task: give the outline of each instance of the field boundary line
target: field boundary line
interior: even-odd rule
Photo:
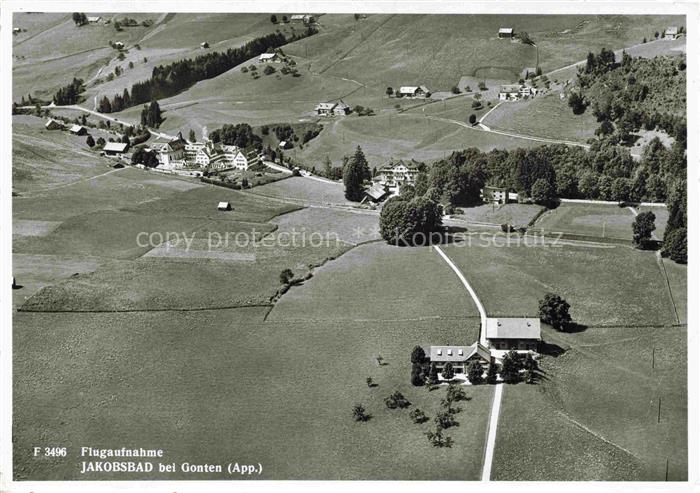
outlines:
[[[677,324],[681,324],[681,323],[677,308],[671,287],[670,282],[661,253],[658,249],[655,253],[656,259],[662,273],[666,282],[667,289],[673,308],[676,319]]]
[[[495,384],[491,411],[489,417],[488,433],[487,438],[482,471],[481,481],[486,482],[490,481],[497,431],[503,392],[504,384],[505,383]]]
[[[632,457],[638,460],[639,459],[635,454],[621,446],[609,440],[595,432],[583,424],[579,422],[571,417],[566,413],[558,409],[556,412],[577,427],[590,434],[596,438],[613,447],[621,451],[626,453]]]
[[[267,303],[260,303],[256,304],[247,304],[216,307],[201,307],[179,308],[163,308],[141,309],[102,310],[37,310],[19,308],[15,311],[25,313],[132,313],[155,312],[185,312],[208,311],[226,310],[242,308],[252,308],[271,307],[275,304]]]

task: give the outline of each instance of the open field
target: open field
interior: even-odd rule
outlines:
[[[15,415],[31,416],[32,424],[15,420],[16,452],[41,436],[51,440],[60,440],[72,449],[84,442],[101,444],[116,434],[135,446],[166,448],[169,459],[217,463],[225,456],[264,462],[262,479],[479,479],[492,388],[484,386],[467,390],[472,400],[460,403],[459,426],[447,432],[455,441],[453,448],[434,449],[423,434],[431,425],[412,425],[407,411],[386,410],[382,398],[397,389],[432,418],[438,410],[444,389],[432,392],[409,386],[410,351],[415,344],[442,343],[470,336],[463,324],[479,325],[468,297],[435,253],[428,250],[400,250],[389,256],[384,245],[373,244],[358,248],[378,248],[381,257],[346,274],[343,284],[353,283],[358,295],[346,299],[352,302],[327,319],[327,306],[337,306],[338,297],[330,293],[321,300],[315,293],[337,286],[336,260],[304,286],[291,289],[263,323],[264,309],[248,309],[184,312],[93,314],[16,313],[15,362]],[[415,274],[439,291],[442,303],[423,303],[415,310],[416,283],[390,286],[385,272],[409,266]],[[16,455],[16,477],[76,478],[78,473],[64,462],[28,462]],[[361,401],[373,418],[366,424],[355,423],[350,416],[353,404]],[[381,299],[382,313],[368,312],[369,301]],[[42,410],[57,406],[66,410],[59,416]],[[370,375],[379,386],[369,390],[364,380]],[[380,353],[387,364],[378,367],[374,359]],[[440,318],[448,305],[454,317]],[[270,405],[282,397],[285,405]],[[448,278],[434,274],[440,269]],[[299,301],[285,302],[290,295]],[[378,315],[377,321],[362,319]]]
[[[282,181],[264,185],[251,190],[250,193],[264,197],[289,200],[305,204],[323,205],[330,204],[345,205],[349,206],[354,204],[345,199],[344,194],[344,186],[339,182],[334,184],[300,177],[292,177]]]
[[[301,235],[306,235],[311,239],[319,234],[328,239],[336,238],[341,241],[352,245],[380,239],[379,230],[379,218],[377,214],[371,214],[353,211],[347,211],[316,207],[311,207],[276,217],[271,222],[279,227],[276,233],[297,233]]]
[[[494,462],[494,480],[630,480],[664,481],[668,459],[668,481],[687,480],[687,392],[685,371],[678,367],[677,361],[685,361],[687,331],[682,327],[657,328],[617,327],[589,330],[575,334],[562,334],[548,330],[544,337],[550,343],[569,349],[562,355],[543,359],[545,380],[536,386],[508,386],[505,391]],[[656,352],[652,369],[652,351]]]
[[[571,304],[571,316],[575,322],[588,326],[640,325],[644,326],[676,323],[665,280],[653,253],[635,250],[630,247],[580,244],[542,246],[541,242],[535,246],[532,238],[528,247],[514,235],[508,247],[505,236],[500,236],[488,242],[479,238],[471,238],[472,247],[466,243],[447,246],[443,250],[460,268],[475,289],[490,316],[532,316],[537,314],[539,300],[548,292],[559,294]]]
[[[687,324],[687,301],[688,297],[687,274],[687,266],[678,264],[668,259],[662,259],[664,269],[668,278],[669,287],[679,322],[679,323]]]
[[[293,288],[282,297],[268,317],[271,321],[306,319],[319,307],[333,306],[333,310],[318,313],[314,316],[326,320],[385,321],[396,319],[408,321],[426,319],[449,320],[462,331],[459,339],[471,343],[478,338],[479,319],[475,305],[456,277],[440,257],[429,248],[405,248],[395,247],[379,242],[356,247],[338,259],[317,270],[312,281],[299,288]],[[400,282],[394,274],[407,268],[421,278],[420,282]],[[422,341],[425,345],[446,343],[441,337],[439,341]]]
[[[541,137],[583,142],[594,136],[594,131],[598,125],[592,112],[587,112],[582,115],[574,115],[566,100],[560,98],[558,93],[551,93],[525,100],[505,102],[488,115],[483,123],[491,128]]]
[[[49,131],[44,128],[45,120],[31,116],[13,116],[13,189],[18,192],[36,191],[64,185],[79,180],[92,177],[110,170],[109,166],[114,160],[101,157],[95,152],[90,151],[86,143],[86,137],[73,135],[65,131],[57,130]],[[95,131],[95,139],[102,133]]]
[[[491,134],[483,131],[470,129],[449,121],[441,121],[426,117],[417,113],[385,114],[372,117],[350,117],[329,123],[318,137],[309,142],[303,149],[293,149],[285,154],[319,168],[327,155],[336,166],[341,165],[343,156],[352,154],[359,143],[371,167],[379,166],[392,159],[414,159],[421,161],[440,159],[454,151],[470,147],[476,147],[483,151],[489,151],[496,148],[511,148],[537,146],[537,142]]]
[[[499,205],[489,204],[484,204],[479,206],[458,208],[463,213],[452,216],[455,220],[463,220],[471,222],[480,222],[496,224],[509,224],[516,227],[521,226],[527,226],[544,208],[534,204],[517,204],[516,203]]]
[[[634,214],[626,207],[620,207],[616,205],[577,203],[562,203],[558,207],[543,214],[534,225],[533,229],[556,233],[560,232],[588,236],[625,239],[632,240],[632,225],[634,221]]]

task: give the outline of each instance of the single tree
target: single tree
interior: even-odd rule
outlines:
[[[483,380],[483,368],[481,364],[477,361],[472,361],[468,366],[467,373],[467,377],[470,383],[474,385],[482,384]]]
[[[461,91],[457,85],[456,85],[452,87],[451,90],[453,94],[460,94]]]
[[[554,198],[555,189],[554,185],[551,181],[544,178],[539,178],[533,183],[531,190],[531,197],[534,202],[540,205],[550,205]]]
[[[86,144],[91,148],[95,146],[95,141],[91,135],[88,135],[86,140]]]
[[[414,364],[422,364],[426,359],[426,354],[423,348],[422,347],[417,345],[413,349],[411,355],[411,362]]]
[[[353,408],[353,417],[355,421],[361,422],[365,422],[369,420],[371,416],[367,414],[365,409],[362,404],[356,404]]]
[[[345,198],[351,201],[358,202],[364,198],[364,182],[371,178],[368,163],[360,146],[358,145],[352,158],[349,159],[343,169],[343,179],[345,187]]]
[[[443,379],[447,380],[451,380],[453,379],[455,374],[454,369],[454,368],[451,362],[447,362],[444,367],[442,373],[442,375]]]
[[[453,414],[447,411],[439,412],[434,419],[436,426],[442,429],[447,429],[458,424]]]
[[[399,408],[402,409],[410,406],[411,404],[403,395],[400,391],[396,391],[384,399],[387,407],[391,409],[395,409]]]
[[[277,24],[278,20],[276,15],[274,14],[273,13],[270,17],[270,19],[271,23],[276,24]]]
[[[329,157],[327,156],[326,155],[323,165],[323,173],[325,177],[331,179],[333,178],[333,174],[332,163]]]
[[[409,414],[409,416],[414,423],[419,424],[424,422],[428,420],[428,418],[424,412],[420,409],[418,408],[414,408]]]
[[[429,368],[428,379],[428,383],[432,385],[439,383],[438,372],[436,364],[432,361]]]
[[[106,143],[105,139],[102,137],[98,137],[96,144],[101,147],[103,147]]]
[[[650,211],[638,213],[632,226],[633,232],[633,238],[634,244],[638,247],[643,247],[651,238],[652,233],[656,229],[655,222],[656,217],[654,213]]]
[[[496,384],[498,380],[498,369],[496,363],[492,360],[489,364],[487,372],[487,383],[492,384]]]
[[[503,357],[501,374],[504,382],[510,384],[519,382],[521,378],[520,373],[521,366],[519,357],[515,351],[511,350]]]
[[[390,97],[394,94],[394,91],[392,87],[387,87],[386,90],[386,95]]]
[[[281,272],[279,277],[281,285],[282,284],[289,284],[293,278],[294,276],[293,272],[291,269],[287,268]]]
[[[570,306],[562,297],[553,293],[547,293],[542,300],[539,301],[539,316],[541,321],[550,325],[557,330],[565,330],[572,320],[569,312]]]
[[[463,401],[468,399],[468,398],[462,387],[458,384],[450,384],[447,389],[446,395],[446,399],[448,403]]]
[[[196,140],[196,135],[194,130],[192,129],[190,129],[189,132],[189,141],[191,142],[195,142]]]
[[[471,125],[475,125],[477,120],[477,118],[475,114],[471,114],[469,117],[469,122]]]

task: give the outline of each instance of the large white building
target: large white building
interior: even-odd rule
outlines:
[[[402,161],[389,164],[380,168],[373,181],[381,187],[386,187],[391,194],[399,195],[403,186],[409,185],[414,186],[419,172],[418,168],[412,164],[407,164]]]
[[[234,145],[227,145],[213,142],[207,138],[201,142],[191,142],[184,140],[179,133],[178,138],[162,144],[154,144],[153,148],[158,152],[159,161],[164,169],[179,169],[188,166],[192,166],[217,170],[236,169],[245,171],[253,164],[259,161],[258,157]]]

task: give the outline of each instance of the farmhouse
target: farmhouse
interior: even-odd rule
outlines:
[[[292,147],[292,146],[291,142],[285,141],[281,141],[280,143],[279,141],[278,147],[281,149],[288,149]]]
[[[419,170],[414,164],[407,164],[402,161],[395,163],[391,163],[380,168],[373,181],[378,184],[383,188],[386,187],[392,193],[398,195],[401,193],[401,187],[408,185],[414,186]]]
[[[488,365],[491,360],[491,355],[488,349],[478,342],[468,346],[430,346],[430,359],[431,363],[435,363],[438,373],[442,371],[447,363],[451,363],[456,374],[466,373],[468,366],[473,360],[483,365]]]
[[[427,87],[423,85],[418,86],[404,86],[400,87],[396,94],[399,97],[422,98],[428,97],[430,93]]]
[[[514,34],[514,32],[513,28],[509,27],[500,27],[498,31],[498,38],[504,39],[509,38],[513,38]]]
[[[218,203],[217,209],[220,211],[231,211],[232,209],[231,203],[226,201],[222,201]]]
[[[201,49],[205,49],[209,48],[209,43],[205,41],[200,43],[200,47]]]
[[[669,40],[673,40],[678,38],[679,36],[679,28],[676,26],[669,26],[664,32],[663,40],[664,39]]]
[[[537,318],[486,318],[486,337],[493,349],[502,350],[527,350],[536,351],[541,337],[541,331],[540,320]]]
[[[120,50],[124,49],[125,46],[123,42],[119,41],[117,41],[113,43],[113,47],[116,49]]]
[[[518,200],[518,194],[511,189],[503,187],[486,186],[480,190],[480,196],[483,202],[486,203],[505,204],[519,201]]]
[[[72,134],[81,136],[87,134],[87,130],[85,127],[75,124],[76,125],[72,125],[69,129],[69,132]]]
[[[272,62],[274,63],[278,63],[281,61],[279,55],[276,53],[262,53],[258,58],[258,62],[261,63],[268,63]]]
[[[64,127],[63,123],[59,121],[52,118],[49,118],[47,122],[45,124],[45,128],[48,130],[54,130],[63,129]]]
[[[104,147],[103,150],[106,155],[113,156],[117,156],[122,154],[126,152],[129,148],[129,144],[125,143],[117,142],[107,142]]]
[[[103,22],[102,21],[102,17],[100,16],[87,16],[87,19],[88,23],[94,24]]]
[[[13,34],[16,34],[21,32],[21,28],[15,27],[13,29]]]
[[[502,85],[499,90],[499,99],[503,101],[508,101],[517,100],[526,96],[530,97],[537,94],[537,89],[523,84],[513,84],[509,85]]]
[[[317,116],[329,116],[340,115],[338,116],[347,115],[350,111],[350,106],[345,103],[341,100],[337,103],[329,102],[323,102],[316,105],[315,109]]]

